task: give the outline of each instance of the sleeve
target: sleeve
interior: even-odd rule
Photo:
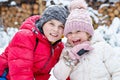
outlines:
[[[50,78],[47,80],[58,80],[54,77],[53,72],[53,67],[50,72]]]
[[[120,53],[119,52],[115,52],[113,48],[111,46],[107,45],[105,47],[105,52],[104,54],[105,58],[104,56],[105,62],[105,64],[107,69],[110,74],[111,78],[111,80],[120,80]],[[108,53],[108,51],[109,51],[109,52]]]
[[[10,79],[13,80],[17,80],[15,79],[20,80],[33,80],[33,74],[32,70],[33,64],[33,51],[35,43],[35,40],[34,43],[32,39],[35,39],[33,35],[32,37],[32,33],[30,33],[30,32],[26,30],[27,31],[20,31],[17,33],[15,35],[10,43],[9,47],[10,47],[8,55],[8,63],[9,69]]]
[[[8,47],[6,47],[6,48],[2,54],[0,54],[0,77],[2,75],[4,71],[7,67],[7,57],[8,51]]]
[[[61,54],[60,59],[53,69],[53,75],[54,75],[56,79],[61,80],[66,80],[70,73],[72,69],[72,67],[66,65],[65,61],[63,57],[64,57],[65,54],[66,56],[66,52],[64,48]]]

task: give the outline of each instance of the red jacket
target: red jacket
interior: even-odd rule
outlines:
[[[59,57],[63,48],[63,43],[61,41],[55,44],[56,45],[51,45],[51,44],[44,35],[40,33],[40,32],[35,26],[35,21],[39,19],[41,17],[37,16],[33,16],[25,20],[20,28],[20,29],[15,35],[6,49],[0,56],[0,75],[2,74],[5,68],[9,66],[9,73],[10,79],[8,80],[33,80],[35,77],[35,80],[48,80],[48,79],[50,75],[49,73],[52,67],[56,64],[59,59]],[[38,39],[38,43],[36,48],[34,52],[34,50],[35,44],[36,46],[36,38]]]

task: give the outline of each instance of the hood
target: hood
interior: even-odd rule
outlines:
[[[36,20],[37,22],[40,18],[40,16],[38,15],[34,15],[36,16],[32,16],[28,18],[24,21],[20,27],[20,30],[24,29],[32,31],[32,32],[36,34],[35,35],[39,40],[43,39],[44,40],[41,40],[46,42],[47,38],[43,35],[41,33],[37,27],[36,26]]]
[[[20,29],[27,29],[32,30],[34,28],[35,30],[36,26],[35,28],[35,22],[40,19],[40,16],[38,15],[34,15],[36,16],[32,16],[28,18],[24,21],[20,27]]]

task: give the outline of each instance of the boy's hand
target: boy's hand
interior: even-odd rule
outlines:
[[[89,41],[87,41],[81,44],[79,44],[75,46],[69,51],[69,55],[71,59],[76,60],[76,59],[80,59],[80,56],[85,53],[88,52],[88,51],[93,49],[91,46]]]

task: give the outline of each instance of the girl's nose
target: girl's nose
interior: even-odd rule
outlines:
[[[72,37],[76,37],[76,34],[74,33],[72,33]]]

